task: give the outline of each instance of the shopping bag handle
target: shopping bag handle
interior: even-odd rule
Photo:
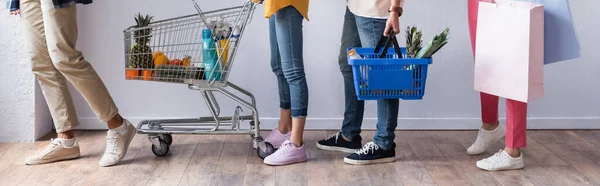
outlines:
[[[374,53],[379,53],[379,49],[384,45],[380,55],[379,54],[379,58],[384,58],[390,46],[390,44],[393,44],[393,46],[397,55],[398,55],[398,58],[403,58],[403,56],[399,46],[398,42],[394,33],[392,32],[394,31],[390,31],[388,34],[388,36],[382,36],[379,40],[374,50]]]

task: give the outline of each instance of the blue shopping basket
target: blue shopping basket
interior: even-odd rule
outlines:
[[[396,48],[389,47],[388,43],[380,53],[375,50],[379,47],[373,48],[349,48],[348,51],[353,49],[362,59],[354,59],[348,56],[348,62],[352,67],[354,78],[354,83],[357,96],[359,100],[399,99],[408,100],[421,100],[425,92],[426,81],[428,65],[432,63],[432,58],[407,58],[403,54],[407,52],[405,47],[399,48],[396,40],[395,43]],[[391,37],[395,40],[394,36]]]

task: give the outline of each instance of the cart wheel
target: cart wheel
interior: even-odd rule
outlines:
[[[274,149],[273,145],[268,142],[264,142],[265,144],[265,149],[261,149],[260,146],[257,149],[257,155],[262,159],[263,159],[270,155],[274,153]]]
[[[173,138],[171,134],[162,134],[162,138],[160,138],[166,141],[164,142],[166,142],[170,145],[172,144],[173,140]]]
[[[165,140],[161,139],[159,139],[160,147],[156,147],[155,145],[152,145],[152,152],[157,156],[162,156],[166,155],[169,151],[169,146],[170,146]]]

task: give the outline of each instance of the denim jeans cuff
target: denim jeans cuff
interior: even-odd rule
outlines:
[[[281,101],[280,104],[280,108],[282,109],[287,109],[285,110],[290,109],[291,109],[291,102],[287,102]]]
[[[382,149],[386,151],[390,150],[392,145],[391,144],[390,142],[387,146],[383,144],[380,142],[374,141],[374,143],[380,147]]]
[[[344,137],[350,139],[350,140],[354,138],[355,137],[352,133],[352,132],[340,130],[340,132],[343,136]]]
[[[300,108],[298,109],[292,109],[292,118],[299,118],[306,117],[307,115],[307,108]]]

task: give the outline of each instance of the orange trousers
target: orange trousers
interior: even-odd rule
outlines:
[[[521,148],[526,146],[527,103],[525,103],[513,100],[507,99],[506,104],[506,114],[507,120],[506,127],[506,147],[511,148]],[[485,124],[495,124],[499,118],[498,113],[499,97],[481,92],[480,94],[482,121]],[[468,0],[468,16],[470,35],[473,53],[475,55],[478,6],[479,1],[490,1],[488,0]]]

